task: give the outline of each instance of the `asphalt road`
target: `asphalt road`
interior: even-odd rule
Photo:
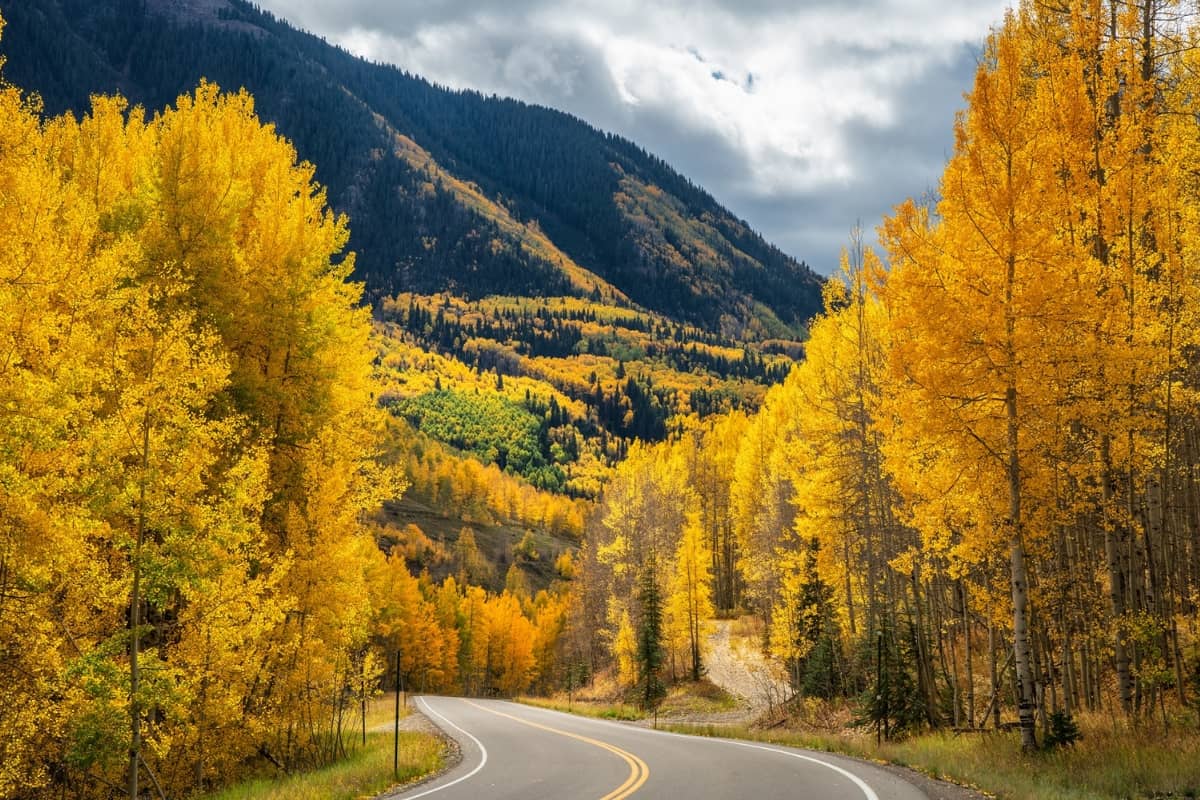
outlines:
[[[415,705],[461,745],[463,759],[453,770],[395,797],[405,800],[475,800],[511,798],[525,800],[622,800],[627,797],[702,800],[725,798],[840,800],[928,800],[919,789],[892,774],[852,759],[786,747],[703,737],[683,736],[499,701],[420,696]]]

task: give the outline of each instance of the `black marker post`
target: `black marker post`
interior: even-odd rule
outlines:
[[[400,703],[401,691],[401,652],[397,646],[396,660],[395,701],[394,728],[394,760],[393,767],[394,779],[398,780],[399,725]]]

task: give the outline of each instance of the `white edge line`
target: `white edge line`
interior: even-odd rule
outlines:
[[[480,749],[482,756],[480,763],[470,772],[451,781],[412,795],[406,794],[394,796],[398,799],[414,800],[451,787],[474,776],[486,765],[488,758],[488,752],[481,742],[473,735],[434,710],[428,704],[422,696],[416,700],[424,709],[467,737]]]
[[[690,737],[694,738],[708,738],[722,743],[766,751],[784,755],[812,762],[828,768],[837,772],[848,778],[858,786],[868,800],[879,800],[878,796],[870,786],[863,779],[842,767],[824,760],[796,752],[745,742],[721,738],[707,737]],[[660,732],[669,735],[683,736],[683,734],[674,734],[670,732]]]
[[[808,761],[825,767],[841,774],[856,784],[863,793],[867,800],[879,800],[878,796],[866,781],[843,767],[815,757],[789,750],[720,737],[684,734],[645,728],[631,725],[624,725],[607,720],[571,715],[577,719],[613,726],[623,730],[634,731],[656,735],[719,743],[771,752]],[[519,704],[523,707],[558,714],[564,713],[529,705]]]

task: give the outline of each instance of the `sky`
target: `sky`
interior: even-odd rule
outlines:
[[[1000,21],[1009,0],[622,0],[261,0],[259,4],[297,25],[372,60],[389,62],[451,88],[470,88],[561,109],[603,129],[623,135],[667,161],[784,250],[828,275],[857,221],[870,235],[885,213],[905,198],[933,192],[953,142],[953,120],[973,79],[976,62],[989,28]]]

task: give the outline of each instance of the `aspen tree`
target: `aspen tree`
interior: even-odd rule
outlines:
[[[703,637],[703,622],[712,617],[715,610],[711,598],[711,557],[708,538],[702,528],[698,513],[692,512],[688,517],[677,546],[673,566],[673,573],[665,605],[666,628],[675,639],[686,647],[688,671],[692,681],[698,681],[702,675],[704,642]]]
[[[1045,384],[1054,362],[1078,357],[1069,349],[1078,339],[1074,301],[1080,276],[1069,268],[1071,249],[1041,223],[1055,195],[1055,142],[1044,113],[1053,99],[1033,68],[1038,58],[1026,10],[1009,12],[1003,25],[991,37],[966,108],[956,123],[956,150],[942,178],[938,217],[908,201],[884,225],[893,267],[881,292],[892,319],[892,375],[899,382],[891,412],[924,441],[937,447],[942,470],[923,470],[916,452],[907,464],[893,462],[894,471],[922,470],[926,483],[941,477],[950,491],[958,484],[947,471],[957,462],[963,472],[970,470],[981,504],[970,513],[975,525],[989,527],[1008,544],[1013,640],[1023,748],[1035,748],[1035,686],[1029,612],[1030,573],[1026,555],[1047,531],[1053,463],[1047,463],[1045,422],[1061,398],[1061,388]],[[905,457],[894,449],[892,459]]]

